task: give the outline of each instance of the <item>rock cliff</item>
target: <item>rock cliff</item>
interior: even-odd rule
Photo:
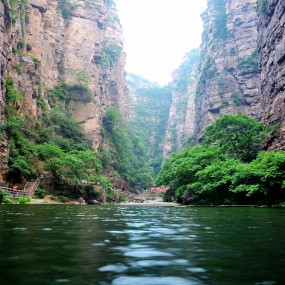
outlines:
[[[163,147],[163,157],[168,157],[171,152],[179,151],[190,137],[194,135],[195,129],[195,98],[198,79],[198,74],[200,59],[199,51],[195,49],[185,55],[183,62],[177,70],[173,72],[173,80],[170,85],[172,96],[172,103],[169,112],[167,127]]]
[[[84,83],[90,91],[80,96],[76,93],[66,103],[68,109],[72,111],[74,118],[82,122],[86,134],[92,142],[94,151],[98,149],[101,137],[102,118],[106,109],[110,106],[116,106],[123,114],[128,114],[126,109],[128,94],[124,74],[124,68],[126,55],[123,51],[123,45],[122,30],[113,0],[58,0],[22,0],[18,1],[6,0],[0,3],[0,67],[1,75],[0,118],[2,122],[5,118],[5,84],[7,76],[11,77],[14,82],[14,88],[22,94],[23,99],[17,108],[22,115],[28,117],[41,117],[41,109],[38,104],[42,101],[49,106],[48,90],[63,81],[74,84]],[[4,173],[6,168],[9,154],[5,134],[3,133],[0,145],[0,173]]]
[[[208,8],[202,15],[204,27],[201,50],[201,62],[196,102],[196,133],[198,142],[201,134],[207,125],[215,120],[220,116],[227,113],[233,114],[240,113],[245,113],[259,120],[262,118],[261,97],[259,85],[260,71],[258,61],[259,57],[258,48],[258,12],[256,0],[208,0]]]
[[[285,61],[285,2],[281,0],[271,0],[265,1],[259,1],[259,9],[260,13],[259,24],[260,62],[261,68],[261,77],[260,81],[261,85],[262,100],[264,113],[264,121],[266,125],[273,127],[264,144],[264,148],[270,150],[285,149],[285,71],[284,67]]]
[[[163,160],[163,151],[166,129],[168,125],[167,124],[171,102],[171,89],[169,86],[165,87],[160,87],[157,83],[153,83],[133,74],[128,74],[127,79],[130,96],[130,116],[129,123],[135,131],[138,137],[140,137],[145,144],[148,163],[153,167],[155,175],[157,173]]]

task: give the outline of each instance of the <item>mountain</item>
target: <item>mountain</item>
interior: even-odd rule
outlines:
[[[169,113],[166,132],[163,147],[163,156],[168,157],[170,153],[179,151],[195,133],[195,99],[198,80],[198,75],[200,60],[200,54],[198,49],[194,49],[185,55],[182,63],[178,69],[174,71],[172,75],[173,79],[170,84],[170,88],[172,96],[172,102]]]
[[[39,144],[31,135],[22,133],[22,130],[35,131],[39,134],[38,125],[42,125],[47,132],[50,127],[45,119],[56,113],[56,108],[61,110],[53,120],[61,123],[63,114],[68,112],[82,127],[84,135],[94,151],[98,151],[102,138],[102,123],[105,112],[111,106],[117,108],[126,118],[128,93],[124,72],[126,55],[123,51],[123,44],[122,29],[113,0],[22,0],[18,1],[6,0],[0,2],[0,48],[1,52],[0,65],[1,76],[0,105],[0,113],[2,125],[2,135],[0,145],[0,180],[7,179],[8,163],[10,168],[16,156],[29,164],[36,163],[18,152],[23,150],[24,143],[20,146],[19,140],[24,138],[28,141],[32,140]],[[65,138],[72,135],[64,129],[70,119],[63,123],[61,134],[57,133],[59,127],[54,128],[46,135],[50,138],[61,136],[61,148]],[[21,122],[17,139],[11,132],[11,122]]]
[[[258,8],[256,0],[236,1],[232,0],[228,1],[224,0],[208,0],[208,8],[202,15],[204,26],[201,49],[201,64],[199,72],[199,81],[197,89],[196,108],[196,135],[198,141],[206,126],[214,121],[223,114],[236,114],[241,113],[246,114],[260,120],[262,119],[261,95],[259,85],[260,72],[259,63],[258,36]]]

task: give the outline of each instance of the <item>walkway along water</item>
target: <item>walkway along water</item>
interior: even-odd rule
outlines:
[[[8,198],[13,199],[18,199],[23,197],[27,197],[32,198],[34,195],[35,191],[39,185],[40,179],[35,180],[37,181],[27,181],[24,187],[24,189],[20,190],[15,190],[11,188],[7,187],[0,187],[0,190],[5,191],[7,194],[8,192]]]

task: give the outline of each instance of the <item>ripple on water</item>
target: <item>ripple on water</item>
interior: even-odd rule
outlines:
[[[189,264],[188,260],[184,259],[179,259],[171,261],[163,260],[142,260],[135,262],[133,262],[129,265],[134,268],[141,267],[148,268],[152,267],[175,266],[182,266],[189,265]]]
[[[56,279],[55,282],[58,283],[66,283],[70,282],[70,279]]]
[[[188,280],[183,278],[177,277],[135,277],[123,276],[113,280],[112,285],[135,285],[133,284],[140,285],[195,285],[202,284],[192,280]]]
[[[173,256],[173,254],[165,252],[160,251],[156,251],[155,249],[148,248],[146,249],[139,249],[131,251],[126,252],[125,251],[124,256],[138,258],[156,257],[168,257]]]
[[[13,230],[18,231],[24,231],[28,230],[28,228],[24,228],[18,227],[17,228],[13,228]]]
[[[100,268],[98,270],[102,272],[110,272],[121,273],[129,269],[128,268],[128,267],[122,264],[114,264],[112,265],[107,265]]]
[[[41,230],[46,231],[52,231],[52,228],[44,228]]]
[[[197,268],[199,267],[195,268],[187,268],[187,270],[193,273],[205,273],[207,270],[203,268]]]

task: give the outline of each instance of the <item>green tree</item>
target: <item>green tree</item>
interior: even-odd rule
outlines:
[[[230,188],[230,191],[237,193],[241,192],[245,193],[248,197],[256,195],[260,195],[266,198],[269,203],[276,200],[280,200],[285,198],[284,188],[285,188],[285,151],[278,151],[276,152],[260,152],[257,159],[247,164],[241,164],[236,170],[231,179],[232,180],[232,184]]]
[[[206,128],[206,130],[203,135],[204,142],[203,143],[208,145],[213,144],[218,146],[228,155],[241,160],[245,162],[249,162],[256,158],[259,151],[261,151],[262,143],[265,134],[263,126],[261,122],[258,122],[251,118],[245,115],[240,114],[238,115],[231,115],[227,114],[222,116],[217,120]]]
[[[208,165],[225,157],[221,150],[217,147],[201,146],[196,146],[194,147],[188,147],[184,149],[180,152],[171,156],[166,161],[163,165],[162,169],[158,176],[156,180],[157,184],[162,185],[166,185],[176,190],[175,194],[178,199],[184,192],[184,191],[192,189],[191,185],[197,181],[196,174],[200,171],[206,168]]]

